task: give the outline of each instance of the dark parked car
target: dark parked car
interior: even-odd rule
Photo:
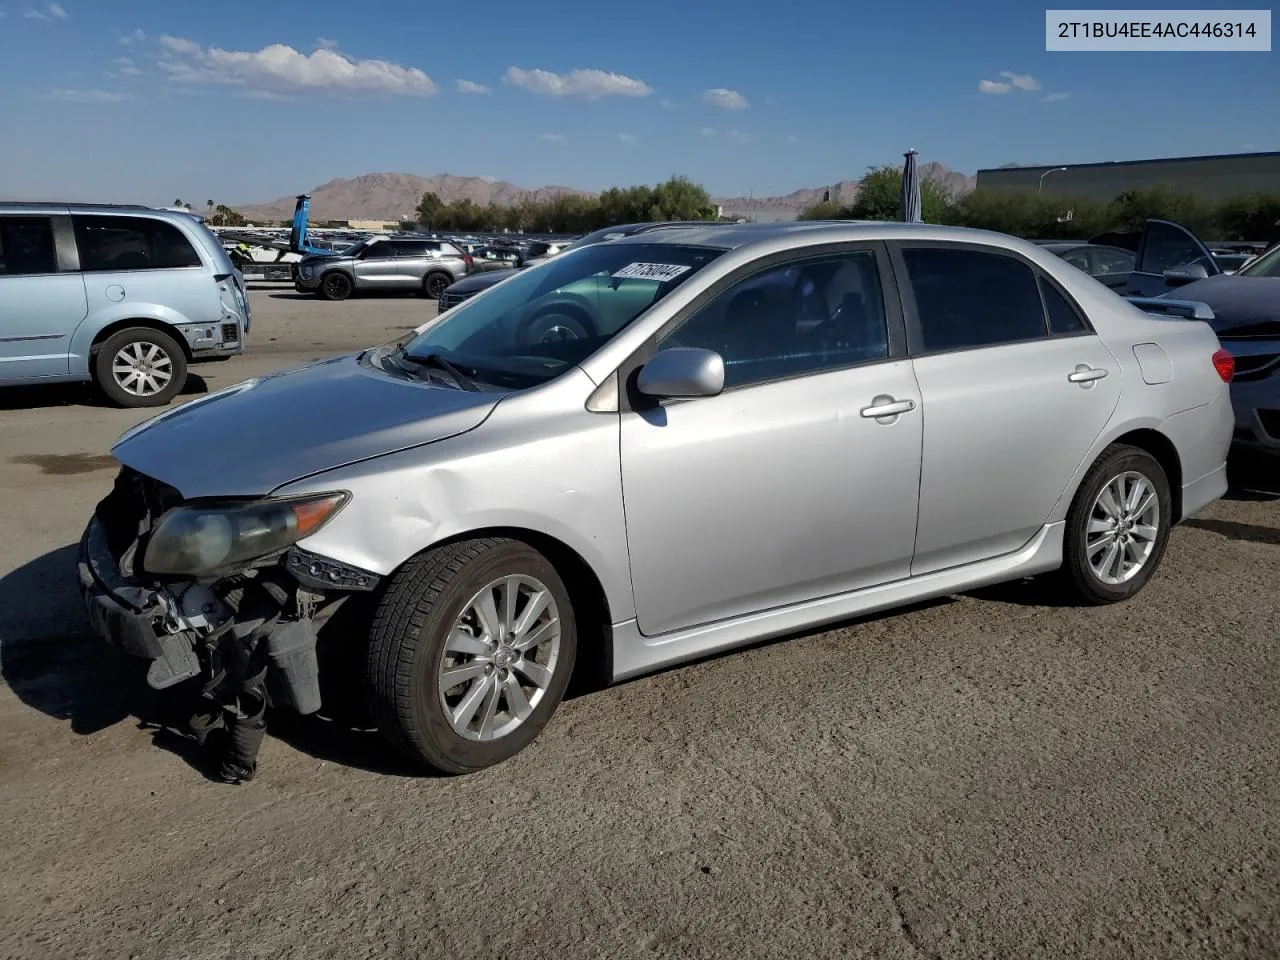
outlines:
[[[1236,420],[1235,443],[1238,449],[1280,454],[1280,245],[1275,246],[1230,275],[1224,272],[1204,243],[1183,226],[1166,221],[1149,221],[1140,238],[1138,260],[1143,273],[1135,273],[1127,295],[1148,297],[1141,305],[1158,310],[1161,301],[1181,301],[1207,304],[1214,316],[1209,321],[1223,346],[1234,358],[1235,370],[1231,390]]]

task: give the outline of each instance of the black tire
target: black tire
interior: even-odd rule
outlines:
[[[332,301],[339,301],[348,299],[354,291],[354,284],[348,275],[340,271],[332,271],[323,276],[319,285],[319,292],[324,299]]]
[[[505,761],[526,747],[541,732],[560,703],[573,672],[577,643],[576,624],[569,594],[557,570],[546,557],[523,542],[501,537],[457,542],[427,552],[409,561],[393,576],[373,616],[366,673],[371,714],[383,735],[405,754],[445,774],[467,774]],[[475,594],[497,578],[519,574],[535,577],[548,588],[556,604],[561,630],[560,647],[552,677],[533,712],[508,735],[489,741],[469,740],[455,731],[445,715],[445,702],[438,688],[438,675],[450,631]]]
[[[110,402],[120,407],[135,408],[164,406],[171,402],[184,388],[187,377],[187,363],[184,351],[173,336],[150,327],[131,327],[114,333],[98,346],[93,362],[93,378],[96,386]],[[147,394],[133,391],[117,380],[114,370],[116,357],[121,353],[135,348],[156,372],[167,371],[170,378],[158,391]],[[140,381],[135,378],[128,382],[136,384]]]
[[[1058,577],[1073,599],[1088,605],[1102,605],[1126,600],[1137,594],[1155,574],[1165,551],[1172,523],[1172,499],[1168,478],[1160,463],[1142,448],[1116,443],[1106,449],[1085,475],[1067,514],[1064,541],[1064,561]],[[1094,570],[1088,558],[1088,527],[1097,501],[1104,488],[1116,478],[1129,472],[1142,475],[1152,487],[1158,500],[1158,527],[1144,564],[1130,579],[1118,584],[1105,583]]]
[[[587,317],[573,308],[559,308],[553,307],[533,315],[522,323],[517,341],[523,346],[533,346],[541,343],[588,339],[594,335],[593,326]]]
[[[454,282],[454,278],[448,273],[436,271],[428,274],[424,279],[422,288],[423,296],[428,299],[437,300],[446,288]]]

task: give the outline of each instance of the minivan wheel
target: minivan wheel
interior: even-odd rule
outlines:
[[[122,407],[150,407],[166,405],[178,395],[185,385],[187,370],[185,355],[173,336],[151,328],[135,327],[116,332],[98,347],[93,367],[94,381],[103,394],[113,403]]]
[[[432,300],[437,300],[444,291],[453,281],[452,277],[443,273],[436,272],[428,275],[423,281],[423,292],[425,297]]]
[[[349,277],[343,273],[335,271],[325,275],[322,279],[320,286],[320,292],[324,299],[334,301],[347,299],[353,293],[353,285]]]
[[[1067,514],[1064,548],[1063,578],[1078,599],[1090,604],[1107,604],[1127,599],[1138,593],[1154,574],[1164,555],[1172,522],[1172,502],[1167,474],[1156,459],[1138,447],[1116,444],[1106,449],[1086,474]]]
[[[367,667],[371,711],[381,732],[402,751],[444,773],[457,774],[479,770],[507,760],[533,741],[546,725],[562,699],[575,665],[577,638],[573,608],[562,579],[548,559],[525,543],[505,538],[485,538],[452,543],[414,558],[392,577],[373,617]]]

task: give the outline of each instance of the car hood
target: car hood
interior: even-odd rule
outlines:
[[[460,293],[473,294],[489,288],[518,272],[517,268],[505,268],[471,275],[449,285],[446,289],[451,294]]]
[[[1261,324],[1275,324],[1280,335],[1280,278],[1266,277],[1252,277],[1224,274],[1196,281],[1177,287],[1161,296],[1165,298],[1205,302],[1213,310],[1214,318],[1210,323],[1220,335],[1243,327],[1251,327]]]
[[[396,377],[361,362],[357,353],[252,380],[175,408],[126,432],[112,449],[113,456],[123,464],[177,488],[185,498],[265,495],[283,484],[344,465],[454,436],[475,428],[485,420],[502,394],[474,392]]]

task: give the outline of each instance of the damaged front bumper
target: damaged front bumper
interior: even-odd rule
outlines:
[[[202,675],[207,679],[218,670],[215,651],[235,648],[248,673],[262,672],[273,704],[288,706],[306,715],[320,709],[319,669],[316,648],[319,629],[351,593],[372,590],[379,578],[364,571],[356,571],[294,547],[276,562],[214,583],[146,583],[121,571],[121,561],[113,554],[104,522],[95,514],[81,537],[77,566],[80,591],[95,633],[124,652],[151,661],[147,675],[148,685],[161,690]]]

